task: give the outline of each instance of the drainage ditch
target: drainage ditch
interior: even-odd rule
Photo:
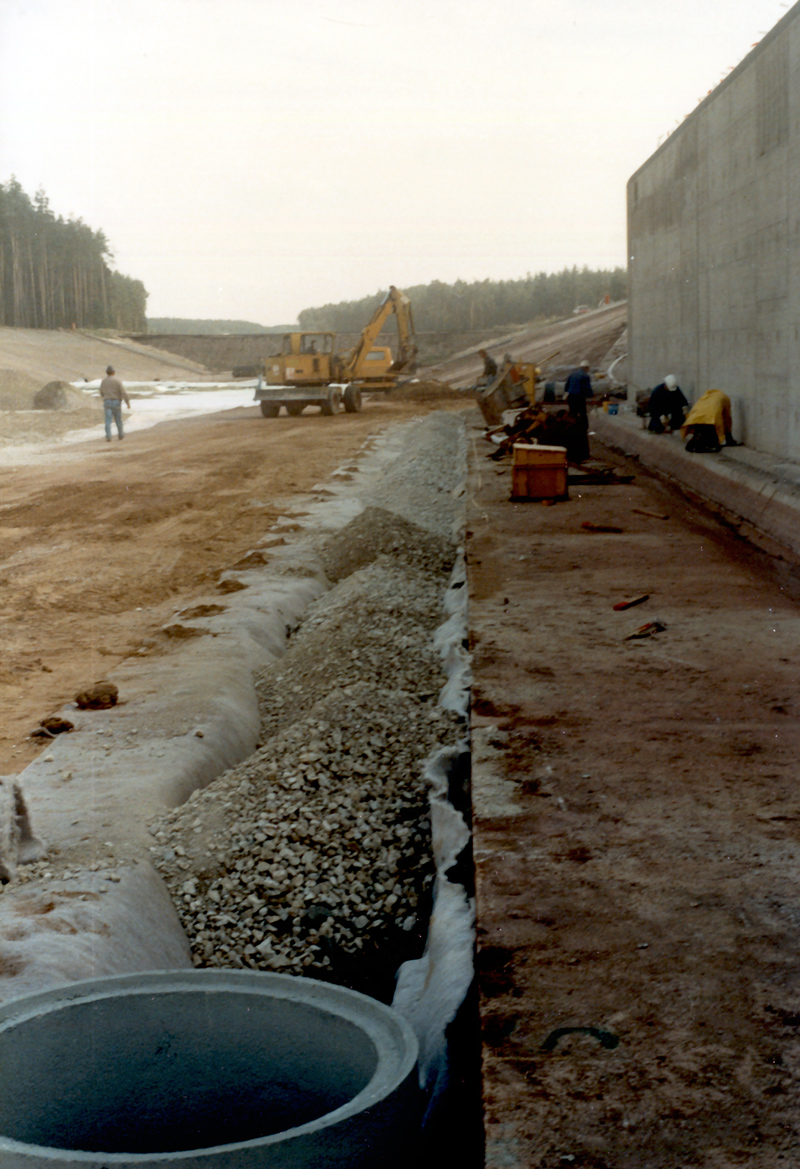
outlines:
[[[298,974],[348,987],[393,1004],[410,1022],[420,1043],[420,1078],[425,1093],[429,1153],[455,1147],[467,1132],[465,1164],[478,1164],[480,1114],[475,1004],[472,1000],[473,893],[469,827],[465,578],[460,549],[465,443],[460,419],[443,416],[417,428],[414,448],[395,461],[370,493],[369,506],[339,531],[316,542],[314,552],[332,588],[310,607],[291,634],[285,655],[257,676],[262,734],[257,752],[153,825],[152,861],[167,883],[199,968],[230,968]],[[457,1137],[451,1124],[454,1110],[463,1114]],[[463,1125],[464,1107],[476,1123]]]

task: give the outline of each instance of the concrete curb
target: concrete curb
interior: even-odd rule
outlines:
[[[775,459],[739,448],[724,449],[718,454],[687,454],[679,436],[658,436],[640,428],[640,419],[631,414],[612,416],[596,410],[590,418],[590,429],[605,444],[641,460],[643,464],[695,492],[703,498],[736,514],[795,553],[800,554],[800,490],[786,477],[794,468]]]

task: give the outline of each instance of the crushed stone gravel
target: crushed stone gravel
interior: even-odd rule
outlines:
[[[433,635],[445,619],[441,602],[457,552],[452,536],[460,468],[460,427],[434,417],[416,433],[413,454],[394,463],[373,496],[374,505],[317,548],[329,579],[341,582],[308,609],[283,658],[256,679],[262,717],[261,745],[253,756],[153,824],[152,861],[165,879],[190,942],[194,965],[276,970],[336,981],[390,1001],[398,965],[423,951],[435,875],[424,761],[442,746],[455,746],[463,736],[463,719],[437,702],[446,679]]]

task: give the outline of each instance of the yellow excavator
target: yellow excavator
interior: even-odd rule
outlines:
[[[399,376],[412,374],[416,367],[417,350],[410,301],[403,293],[391,285],[389,291],[362,332],[359,342],[349,353],[336,353],[336,335],[331,332],[296,332],[282,335],[280,353],[263,360],[255,395],[264,417],[276,418],[283,406],[290,416],[298,416],[307,406],[318,405],[324,415],[334,415],[343,407],[349,413],[360,412],[363,392],[388,392],[396,385]],[[389,347],[375,344],[385,323],[393,313],[396,318],[399,348],[395,359]]]

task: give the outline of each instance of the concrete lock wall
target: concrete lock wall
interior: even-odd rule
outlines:
[[[673,372],[691,403],[709,388],[720,388],[731,396],[735,436],[754,448],[783,458],[800,459],[800,205],[795,195],[800,178],[800,3],[796,5],[631,178],[628,184],[630,381],[636,389],[650,388]]]
[[[409,1026],[393,1010],[370,998],[333,985],[275,974],[226,971],[157,972],[94,980],[14,1000],[0,1008],[0,1065],[4,1073],[0,1098],[0,1164],[6,1169],[71,1166],[203,1169],[247,1169],[252,1166],[309,1167],[398,1167],[414,1156],[420,1124],[420,1099],[416,1070],[417,1044]]]

